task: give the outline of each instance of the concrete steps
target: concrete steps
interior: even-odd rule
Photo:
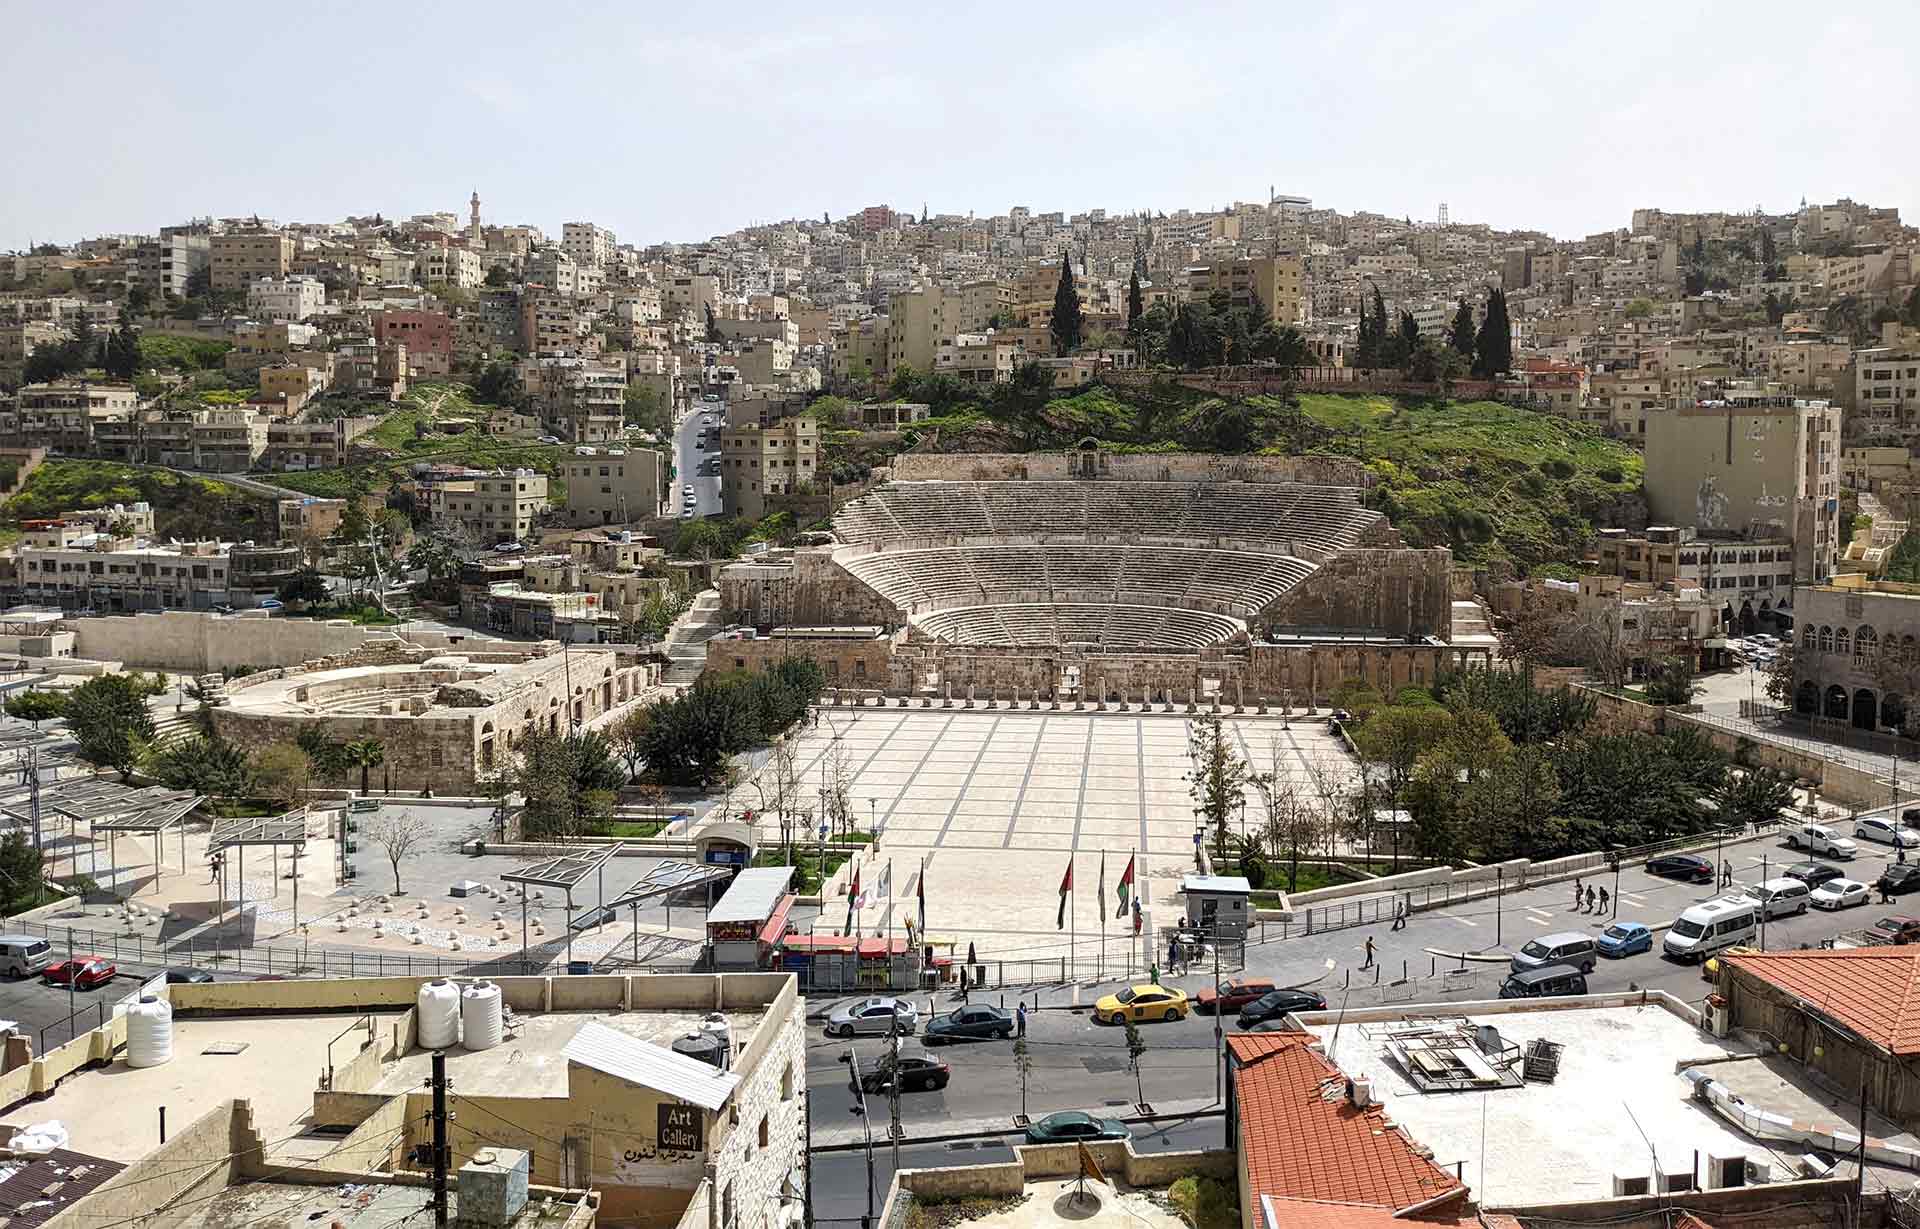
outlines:
[[[725,628],[717,590],[707,590],[695,596],[692,607],[671,626],[660,648],[671,659],[662,681],[672,684],[691,684],[704,667],[706,658],[706,643]]]

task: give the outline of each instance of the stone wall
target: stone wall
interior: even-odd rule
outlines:
[[[1262,612],[1258,622],[1279,632],[1289,628],[1349,630],[1404,637],[1445,637],[1451,634],[1451,553],[1444,549],[1351,549],[1335,553],[1324,560],[1316,572]]]
[[[399,641],[395,629],[361,627],[344,620],[322,620],[254,615],[222,616],[207,612],[167,611],[136,615],[64,619],[62,626],[75,634],[74,655],[83,659],[120,661],[135,668],[194,673],[217,673],[236,668],[266,669],[344,653],[372,643]],[[444,635],[410,628],[407,640],[422,647],[444,649],[452,643]]]
[[[734,564],[722,569],[717,582],[723,615],[727,622],[766,628],[777,626],[878,626],[892,630],[902,620],[898,609],[833,561],[834,547],[800,548],[793,550],[790,556],[769,561]]]
[[[1372,476],[1359,461],[1331,456],[1231,456],[1195,453],[1153,453],[1125,454],[1078,450],[1052,453],[990,454],[905,453],[892,458],[891,475],[894,481],[1054,480],[1084,478],[1135,481],[1302,483],[1363,488],[1372,486]]]
[[[858,689],[885,689],[889,684],[892,638],[883,635],[862,637],[761,637],[751,638],[719,637],[707,642],[707,673],[722,674],[736,670],[759,671],[788,658],[803,658],[819,662],[828,686]]]

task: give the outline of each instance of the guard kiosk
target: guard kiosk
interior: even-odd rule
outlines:
[[[1185,925],[1193,930],[1223,939],[1243,939],[1247,932],[1250,915],[1249,902],[1251,888],[1245,876],[1191,875],[1183,876],[1182,891],[1186,901]]]

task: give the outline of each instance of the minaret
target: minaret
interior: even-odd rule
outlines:
[[[470,198],[470,210],[469,243],[472,248],[479,249],[482,245],[482,236],[480,216],[480,199],[475,188]]]

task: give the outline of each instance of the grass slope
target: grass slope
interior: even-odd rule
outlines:
[[[15,527],[22,520],[56,516],[65,511],[145,501],[155,506],[157,535],[185,539],[263,539],[270,521],[264,501],[218,480],[189,477],[169,471],[101,461],[49,460],[30,476],[20,491],[0,508],[0,520]]]

